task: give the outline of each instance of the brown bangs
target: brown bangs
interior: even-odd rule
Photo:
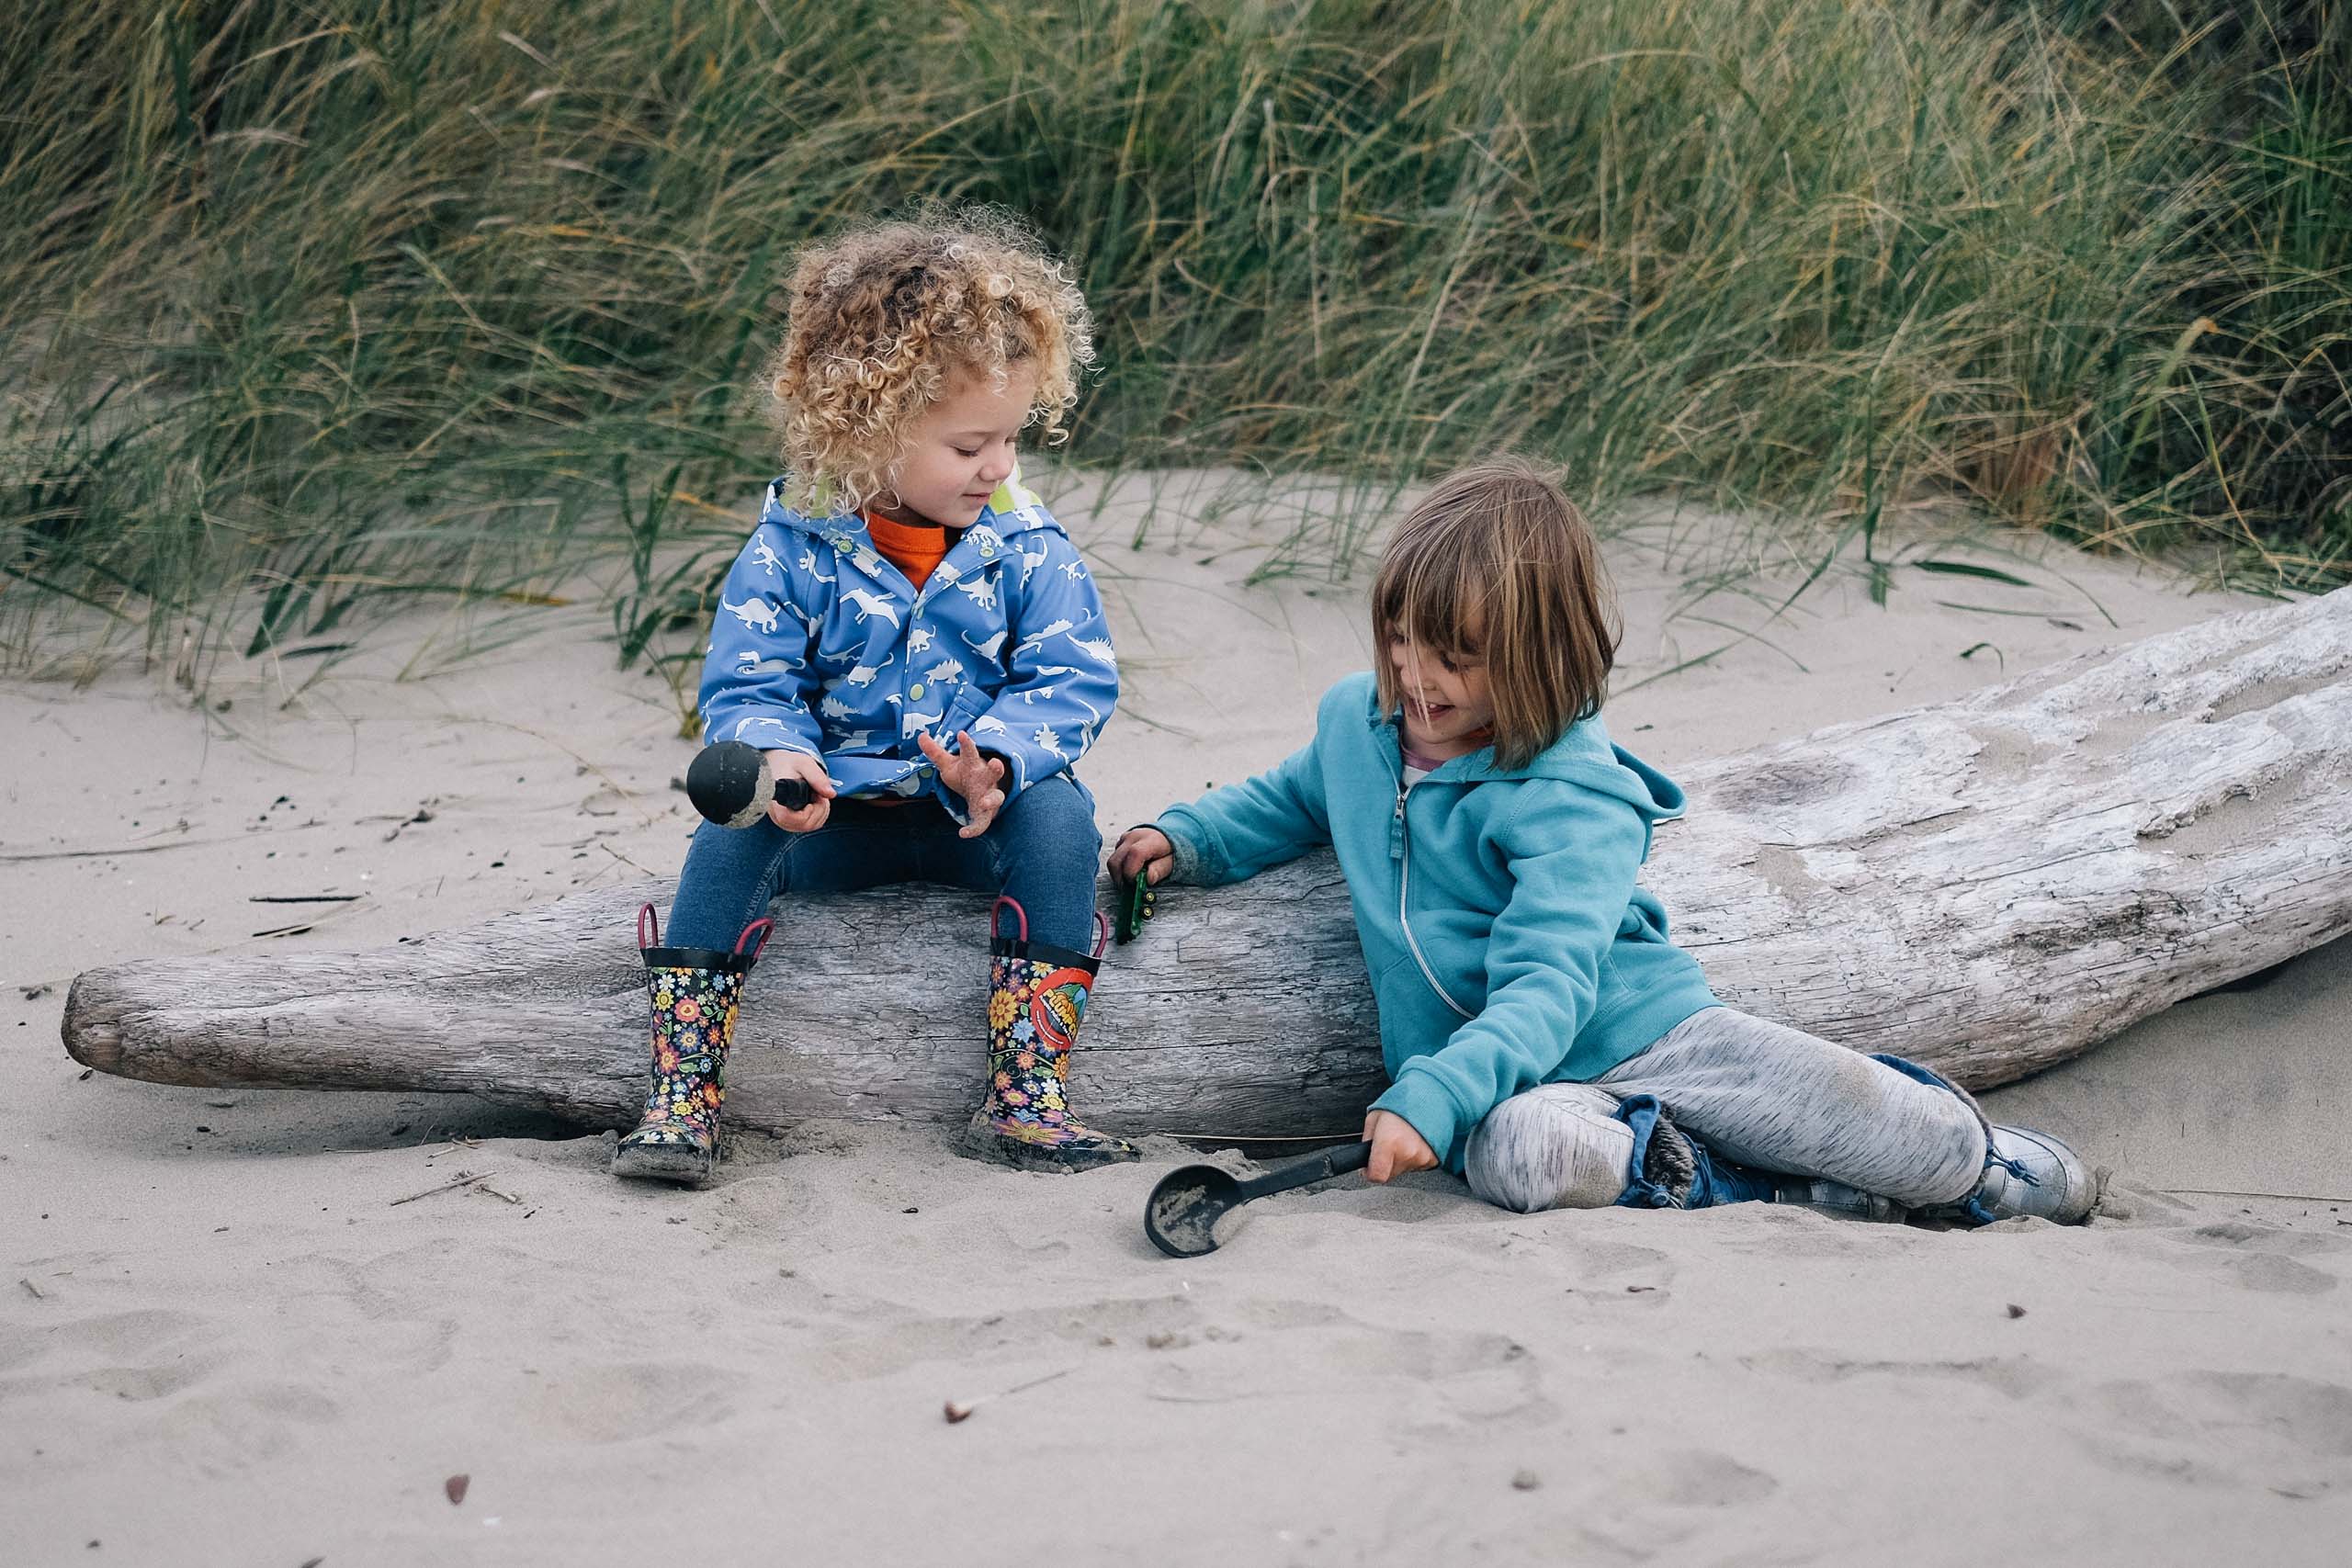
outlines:
[[[1496,761],[1507,769],[1523,766],[1601,705],[1619,637],[1614,603],[1594,537],[1580,512],[1551,476],[1521,458],[1499,457],[1458,471],[1442,479],[1392,532],[1373,586],[1372,605],[1379,694],[1385,711],[1396,711],[1403,697],[1385,648],[1390,635],[1398,633],[1439,652],[1483,660],[1494,708]]]

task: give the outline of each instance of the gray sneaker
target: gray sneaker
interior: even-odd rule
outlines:
[[[1800,1205],[1849,1219],[1884,1224],[1903,1224],[1907,1217],[1907,1210],[1894,1201],[1826,1179],[1784,1176],[1778,1178],[1772,1202]]]
[[[2030,1215],[2062,1224],[2080,1224],[2088,1217],[2097,1197],[2096,1184],[2079,1156],[2058,1137],[2027,1129],[1996,1124],[1991,1126],[1992,1145],[1982,1180],[1974,1192],[1950,1210],[1940,1212],[1945,1217],[1975,1219],[1979,1224]]]

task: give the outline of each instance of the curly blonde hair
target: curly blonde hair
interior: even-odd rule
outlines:
[[[985,374],[1001,389],[1015,365],[1033,370],[1037,379],[1028,419],[1053,443],[1067,438],[1065,418],[1077,400],[1079,378],[1094,360],[1091,315],[1069,266],[1046,253],[1019,220],[993,209],[971,208],[869,224],[803,250],[789,284],[789,326],[767,369],[768,413],[780,435],[797,503],[854,512],[885,492],[911,426],[960,374]]]

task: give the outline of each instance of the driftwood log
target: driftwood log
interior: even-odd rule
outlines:
[[[2052,667],[1961,701],[1849,725],[1683,771],[1691,813],[1660,831],[1646,874],[1725,1000],[1861,1049],[1897,1051],[1985,1088],[2065,1058],[2174,1001],[2265,968],[2352,929],[2352,589],[2321,599],[2228,616]],[[667,885],[606,889],[378,952],[153,961],[92,970],[74,983],[62,1032],[75,1059],[115,1074],[178,1084],[460,1091],[608,1124],[632,1116],[644,1078],[642,990],[630,939],[631,910]],[[1148,932],[1107,963],[1077,1061],[1076,1101],[1091,1120],[1118,1131],[1272,1138],[1350,1131],[1383,1082],[1371,998],[1336,863],[1320,852],[1240,886],[1169,892]],[[797,902],[751,983],[729,1077],[732,1122],[771,1127],[809,1118],[958,1122],[980,1093],[985,919],[971,895],[912,888]]]

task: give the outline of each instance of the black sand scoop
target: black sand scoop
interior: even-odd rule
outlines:
[[[1214,1232],[1217,1220],[1230,1210],[1253,1200],[1365,1168],[1372,1147],[1369,1141],[1327,1149],[1246,1182],[1214,1166],[1196,1165],[1181,1168],[1161,1179],[1153,1189],[1147,1205],[1144,1228],[1152,1243],[1169,1257],[1201,1257],[1218,1248]]]
[[[686,793],[698,812],[707,818],[728,829],[745,829],[764,818],[771,802],[781,802],[786,809],[797,810],[808,807],[814,792],[800,777],[777,778],[766,755],[749,744],[738,741],[721,741],[705,747],[691,764],[685,779]]]

